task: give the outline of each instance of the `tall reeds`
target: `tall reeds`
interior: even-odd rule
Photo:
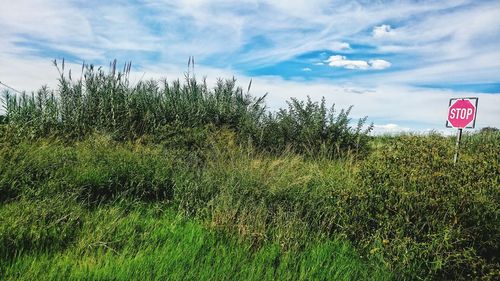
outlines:
[[[357,126],[351,126],[350,109],[342,110],[336,116],[333,107],[328,111],[324,100],[320,103],[313,102],[309,99],[305,102],[293,99],[289,103],[288,109],[282,109],[276,113],[267,113],[264,101],[266,95],[259,97],[250,96],[251,81],[246,91],[237,85],[235,79],[218,79],[214,87],[210,89],[205,79],[198,81],[190,72],[186,73],[184,81],[151,80],[141,81],[134,86],[129,83],[131,64],[127,62],[120,72],[117,68],[116,60],[111,63],[108,71],[92,65],[83,64],[80,78],[74,80],[70,70],[66,73],[64,60],[60,63],[53,61],[60,74],[58,86],[54,92],[43,86],[37,93],[16,95],[7,92],[3,98],[8,122],[28,131],[30,136],[41,137],[51,134],[63,135],[72,139],[79,139],[92,132],[108,133],[118,140],[134,139],[146,135],[153,135],[165,131],[163,127],[196,128],[212,125],[218,128],[229,128],[237,133],[239,140],[250,141],[255,146],[268,151],[281,151],[289,148],[300,153],[338,155],[347,151],[365,149],[366,137],[371,128],[363,129],[366,118],[359,120]]]

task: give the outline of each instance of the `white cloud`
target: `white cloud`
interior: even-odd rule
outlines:
[[[359,69],[364,70],[371,69],[380,70],[385,69],[391,66],[390,62],[384,60],[378,59],[366,61],[362,60],[349,60],[344,56],[338,55],[334,55],[329,57],[326,61],[330,66],[335,67],[342,67],[348,69]]]
[[[23,58],[13,58],[8,55],[0,53],[0,65],[10,67],[0,67],[0,81],[20,91],[32,91],[37,89],[41,86],[47,84],[54,86],[57,84],[58,72],[49,59],[43,59],[31,56],[27,56]],[[0,86],[0,93],[3,89]]]
[[[453,63],[454,60],[471,59],[480,54],[487,54],[491,55],[498,50],[498,46],[500,39],[500,2],[496,1],[473,2],[463,1],[464,7],[456,9],[438,9],[439,13],[424,13],[401,25],[395,30],[391,28],[388,34],[382,32],[384,40],[375,40],[379,51],[408,54],[422,57],[415,65],[424,65],[446,63]],[[468,72],[465,68],[461,72]]]
[[[395,32],[390,25],[383,24],[383,25],[373,27],[372,34],[374,38],[381,38],[393,36],[395,35]]]
[[[377,135],[392,134],[396,134],[406,132],[410,132],[411,130],[410,128],[401,126],[393,123],[390,123],[386,124],[374,124],[372,134]]]
[[[350,50],[351,48],[349,43],[345,42],[341,42],[335,41],[337,42],[333,42],[330,49],[333,51],[339,51]]]
[[[375,69],[380,70],[388,68],[392,65],[390,62],[384,60],[378,59],[374,59],[376,60],[370,60],[369,63],[372,69]]]
[[[325,62],[327,62],[329,66],[338,67],[342,67],[348,69],[367,69],[371,66],[366,61],[360,60],[347,60],[345,56],[337,55],[333,55],[328,58]]]
[[[438,63],[433,63],[418,65],[412,68],[395,72],[388,74],[378,74],[374,73],[371,77],[372,81],[377,81],[381,84],[403,85],[406,84],[437,84],[446,85],[447,83],[454,84],[481,83],[489,83],[498,81],[498,69],[500,69],[500,49],[486,54],[476,54],[475,56]],[[366,81],[356,80],[361,83],[370,83],[370,81]]]
[[[312,70],[312,69],[308,67],[304,67],[306,68],[302,68],[301,70],[307,72],[313,71]]]
[[[380,125],[375,125],[375,127],[380,128],[382,128],[388,130],[394,130],[398,128],[399,126],[396,124],[388,123],[390,124]]]

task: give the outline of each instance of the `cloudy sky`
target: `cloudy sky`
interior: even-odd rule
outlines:
[[[133,80],[152,78],[181,79],[187,70],[188,57],[195,56],[195,72],[198,77],[208,76],[208,81],[235,76],[243,87],[253,78],[252,93],[258,96],[269,93],[267,102],[271,110],[282,107],[290,97],[319,99],[323,96],[340,108],[354,105],[353,117],[367,116],[376,124],[376,132],[436,130],[453,134],[453,129],[445,129],[448,102],[451,97],[479,97],[477,127],[493,126],[500,127],[500,1],[475,0],[433,1],[384,1],[280,0],[268,1],[246,0],[239,1],[169,0],[96,1],[47,0],[18,0],[3,2],[0,9],[0,82],[22,91],[31,91],[44,84],[54,87],[57,83],[57,71],[50,61],[64,58],[78,70],[82,62],[105,65],[115,58],[120,62],[132,61]]]

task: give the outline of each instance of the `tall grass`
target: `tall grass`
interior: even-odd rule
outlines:
[[[275,243],[284,251],[299,251],[306,248],[312,236],[322,240],[347,239],[364,257],[382,262],[402,279],[455,279],[493,278],[499,274],[498,250],[500,227],[498,176],[499,135],[472,139],[462,155],[459,164],[452,164],[453,140],[438,136],[405,136],[386,140],[381,147],[362,160],[353,157],[332,161],[325,158],[312,159],[288,152],[280,155],[263,154],[236,142],[236,134],[229,130],[221,130],[209,137],[213,142],[200,152],[195,152],[153,144],[121,143],[96,134],[87,140],[68,145],[57,141],[16,142],[4,141],[0,150],[0,190],[3,203],[48,198],[63,202],[76,202],[80,207],[92,210],[101,206],[113,206],[120,201],[158,202],[187,216],[198,218],[211,228],[241,238],[256,249]],[[4,253],[11,258],[22,245],[31,248],[71,244],[73,240],[64,240],[59,244],[50,241],[57,238],[56,232],[35,243],[23,236],[25,232],[13,229],[3,242]],[[37,225],[39,216],[50,225],[63,213],[71,214],[73,209],[61,203],[60,211],[28,215],[33,221],[26,220],[26,226]],[[81,227],[78,217],[70,215],[64,219],[73,224],[66,229],[62,224],[60,231],[71,237],[71,229]],[[10,234],[21,238],[12,240]],[[8,244],[18,240],[20,244]]]
[[[247,122],[257,122],[263,112],[262,98],[256,99],[243,92],[242,88],[236,86],[235,80],[218,80],[215,87],[209,91],[206,81],[199,83],[193,78],[186,77],[184,85],[178,80],[171,83],[164,81],[142,81],[133,86],[129,85],[130,64],[126,65],[123,72],[116,71],[116,60],[112,63],[107,73],[101,68],[96,69],[93,65],[83,65],[82,71],[83,77],[73,81],[71,74],[65,75],[64,60],[60,70],[59,87],[55,93],[45,88],[30,96],[23,94],[19,98],[7,93],[5,98],[7,117],[10,122],[22,125],[28,125],[36,134],[45,135],[48,129],[54,129],[72,137],[82,137],[94,130],[113,134],[118,139],[134,138],[153,132],[163,125],[175,123],[185,127],[193,127],[212,123],[216,125],[234,128]]]
[[[374,260],[368,261],[361,259],[346,241],[312,239],[303,250],[284,251],[277,243],[268,243],[257,249],[247,242],[203,226],[202,222],[181,217],[161,204],[150,204],[119,202],[111,206],[103,206],[89,211],[69,202],[62,206],[60,198],[13,202],[0,207],[0,240],[16,241],[16,257],[8,260],[3,259],[0,265],[0,279],[5,280],[199,280],[325,280],[332,278],[339,280],[365,280],[373,278],[380,280],[390,280],[391,274]]]
[[[130,85],[129,76],[131,65],[126,63],[122,71],[117,70],[116,61],[112,62],[108,72],[90,65],[83,65],[81,77],[74,80],[70,70],[67,75],[63,59],[62,64],[54,63],[60,74],[58,89],[52,91],[45,87],[30,95],[26,94],[17,95],[6,92],[4,102],[8,122],[24,129],[22,134],[33,138],[51,135],[57,135],[72,139],[81,138],[93,132],[108,133],[118,140],[132,140],[147,135],[153,135],[171,130],[190,128],[199,128],[209,125],[219,128],[230,128],[238,133],[238,139],[243,142],[250,142],[257,147],[269,151],[281,151],[286,148],[290,148],[298,152],[315,154],[328,152],[331,156],[337,156],[349,150],[362,150],[366,148],[366,136],[372,126],[363,129],[366,118],[360,120],[356,126],[352,126],[349,116],[350,109],[341,111],[336,116],[333,107],[328,111],[324,99],[320,104],[308,100],[306,104],[292,98],[288,108],[275,113],[266,112],[264,101],[266,95],[259,97],[250,96],[250,83],[246,91],[236,85],[236,79],[218,80],[213,88],[208,87],[206,80],[199,82],[196,78],[186,74],[184,82],[160,80],[141,81],[135,85]]]

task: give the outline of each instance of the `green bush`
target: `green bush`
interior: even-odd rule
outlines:
[[[414,265],[418,275],[439,278],[455,279],[487,276],[499,271],[500,213],[500,191],[498,187],[498,156],[500,152],[499,146],[493,142],[480,142],[473,146],[464,145],[463,152],[457,164],[453,164],[454,140],[435,135],[430,137],[416,136],[404,136],[392,139],[382,148],[373,153],[361,167],[359,175],[361,187],[358,195],[364,202],[352,206],[352,212],[358,214],[358,222],[352,225],[353,238],[365,243],[364,247],[370,247],[372,242],[379,241],[385,257],[401,270]]]
[[[107,201],[119,197],[137,198],[143,200],[167,200],[172,199],[173,193],[172,170],[173,161],[168,154],[164,154],[157,150],[144,147],[124,146],[113,142],[109,143],[105,140],[98,139],[76,145],[77,162],[74,166],[69,177],[70,185],[74,186],[81,198],[90,203],[95,203],[103,200]]]
[[[343,156],[349,151],[365,153],[367,149],[368,133],[372,130],[373,124],[364,128],[367,117],[360,119],[355,127],[353,127],[349,116],[352,106],[346,110],[342,109],[336,116],[334,106],[327,110],[324,97],[320,103],[314,102],[308,97],[307,101],[302,101],[292,98],[288,105],[288,109],[281,109],[275,114],[270,114],[264,119],[262,132],[258,139],[257,144],[264,149],[268,149],[276,151],[284,151],[287,147],[296,152],[308,155],[327,157],[331,158]]]

